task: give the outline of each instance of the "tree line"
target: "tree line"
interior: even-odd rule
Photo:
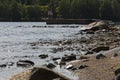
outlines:
[[[49,18],[48,13],[49,10],[51,10],[53,14],[52,17],[53,18],[73,19],[97,19],[114,20],[119,21],[120,19],[120,0],[0,0],[0,20],[15,21],[40,21],[41,19],[45,19]]]
[[[47,17],[47,13],[49,6],[49,2],[50,4],[49,0],[0,0],[0,20],[3,21],[37,21],[41,20],[42,17]]]
[[[61,0],[59,7],[59,10],[61,17],[66,18],[77,18],[75,19],[79,18],[83,18],[92,19],[90,18],[98,19],[113,20],[120,20],[120,0]]]

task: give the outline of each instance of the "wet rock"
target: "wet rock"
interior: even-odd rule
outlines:
[[[32,69],[32,74],[29,79],[30,80],[55,80],[59,78],[59,80],[70,80],[68,78],[64,76],[49,69],[44,67],[36,67]]]
[[[55,57],[57,58],[52,58],[53,61],[55,61],[61,58],[59,57]]]
[[[87,33],[85,34],[94,34],[95,32],[90,30],[85,32]]]
[[[53,53],[57,53],[59,51],[63,51],[63,47],[59,47],[61,48],[53,48],[51,52]]]
[[[3,64],[0,64],[0,67],[3,68],[7,67],[8,66],[13,66],[14,62],[7,62]]]
[[[62,45],[68,45],[72,44],[72,40],[64,40],[62,43]]]
[[[66,61],[65,62],[67,61],[76,60],[76,55],[74,54],[70,54],[72,55],[64,55],[66,56],[62,57],[62,61]]]
[[[70,69],[74,68],[72,64],[70,64],[66,66],[66,69]]]
[[[53,63],[49,63],[46,67],[50,69],[52,69],[56,67]]]
[[[116,71],[114,72],[116,76],[119,74],[120,74],[120,68],[116,69],[118,70],[114,70]]]
[[[93,54],[93,51],[87,51],[89,52],[85,53],[85,55]]]
[[[110,49],[109,48],[108,46],[101,46],[97,47],[91,50],[94,52],[106,51]]]
[[[79,69],[83,69],[89,66],[85,65],[81,65],[80,64]]]
[[[61,62],[61,59],[56,59],[58,60],[54,60],[54,64],[55,62],[58,66]]]
[[[0,67],[3,68],[7,67],[7,64],[0,64]]]
[[[18,67],[29,67],[34,65],[34,62],[29,60],[20,60],[16,63]]]
[[[67,64],[64,62],[59,62],[61,63],[58,65],[62,66]]]
[[[14,62],[7,62],[7,66],[13,66],[14,64]]]
[[[48,57],[48,55],[46,54],[42,54],[38,56],[42,59],[44,59]]]
[[[72,70],[73,71],[77,70],[78,69],[73,67]]]
[[[86,43],[88,41],[85,37],[81,37],[80,42],[81,43]]]
[[[35,25],[31,26],[34,28],[35,27],[39,27]]]
[[[39,49],[39,47],[38,46],[34,46],[30,49]]]
[[[120,80],[120,74],[118,74],[115,80]]]
[[[106,58],[106,56],[102,54],[98,54],[97,56],[96,54],[96,59],[102,59]]]

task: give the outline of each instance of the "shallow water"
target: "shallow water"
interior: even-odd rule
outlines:
[[[24,70],[25,69],[16,67],[16,62],[20,60],[30,60],[34,62],[36,67],[37,66],[44,65],[46,63],[51,62],[50,59],[53,56],[60,56],[64,54],[54,54],[50,52],[50,48],[55,46],[45,46],[47,45],[38,46],[38,48],[36,49],[32,49],[30,45],[27,44],[30,42],[36,42],[40,40],[57,40],[73,38],[74,36],[74,34],[78,33],[81,27],[81,25],[76,25],[80,27],[74,28],[69,28],[71,27],[65,28],[61,26],[67,26],[65,25],[51,25],[49,26],[54,26],[54,28],[49,28],[51,27],[45,28],[40,28],[34,27],[34,28],[31,26],[43,26],[47,24],[43,22],[0,22],[0,65],[7,63],[13,62],[14,63],[13,66],[11,66],[4,68],[0,68],[0,80],[9,80],[10,77],[15,74]],[[45,54],[44,53],[49,55],[49,57],[48,58],[43,60],[38,57],[38,55],[43,54]],[[72,26],[77,26],[75,25],[69,25]],[[65,72],[68,73],[69,75],[69,72]],[[24,57],[27,56],[29,57]],[[61,70],[60,72],[62,72]]]

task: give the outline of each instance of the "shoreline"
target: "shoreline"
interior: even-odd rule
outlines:
[[[116,78],[115,74],[114,76],[114,71],[118,69],[116,68],[120,68],[119,63],[120,56],[119,56],[119,50],[120,52],[119,48],[118,51],[114,51],[114,53],[110,55],[107,55],[103,54],[105,52],[111,50],[115,48],[120,47],[120,27],[118,26],[111,26],[113,27],[107,26],[107,28],[106,29],[106,25],[100,25],[102,26],[92,27],[90,28],[85,30],[81,30],[81,31],[77,33],[79,34],[75,34],[76,38],[65,40],[51,41],[37,42],[29,43],[31,46],[46,45],[50,46],[48,45],[59,46],[51,49],[53,50],[51,52],[55,54],[61,53],[61,54],[66,51],[70,51],[70,54],[66,54],[61,57],[54,57],[52,60],[56,62],[57,60],[61,60],[62,63],[66,63],[67,64],[62,64],[63,67],[66,67],[66,71],[67,70],[78,75],[81,78],[78,80],[112,80]],[[96,58],[97,54],[97,53],[100,53],[104,55]],[[115,52],[118,56],[116,57],[113,56]],[[112,68],[114,68],[114,70],[109,70]],[[54,63],[52,64],[56,65],[58,64]],[[111,53],[111,52],[112,51],[108,52]],[[113,66],[116,65],[115,67]],[[111,74],[111,78],[110,76]],[[98,28],[99,27],[101,28]],[[79,58],[76,58],[77,57]],[[115,58],[112,58],[113,57]],[[69,67],[70,66],[72,67]]]

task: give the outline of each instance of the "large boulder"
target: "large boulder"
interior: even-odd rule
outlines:
[[[96,31],[102,29],[108,29],[109,28],[106,22],[102,21],[96,21],[98,22],[93,22],[87,25],[85,29],[84,27],[84,31],[91,30],[92,31]]]
[[[29,79],[30,80],[55,80],[59,78],[59,80],[69,80],[69,79],[62,75],[52,71],[52,70],[49,69],[44,67],[36,67],[32,70],[32,74]]]

